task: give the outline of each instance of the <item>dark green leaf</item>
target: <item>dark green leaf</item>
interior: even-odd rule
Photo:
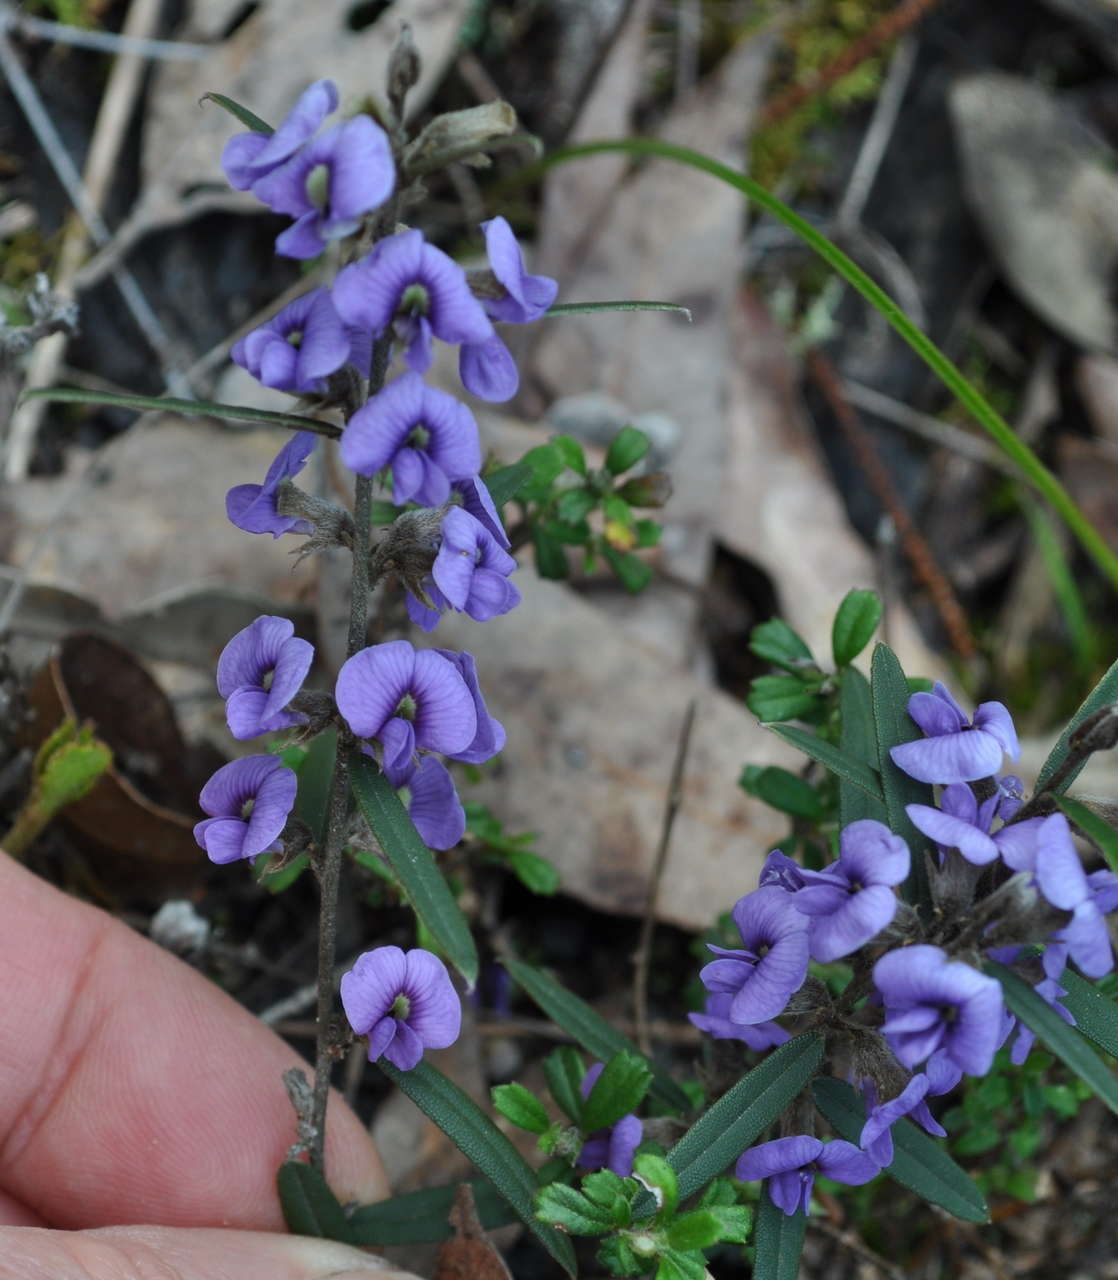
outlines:
[[[516,496],[519,492],[533,477],[533,468],[522,461],[498,469],[482,477],[496,507],[502,507]]]
[[[471,987],[476,983],[478,968],[477,953],[469,926],[431,852],[421,839],[395,790],[373,762],[365,755],[355,751],[350,758],[351,787],[360,809],[406,893],[418,917]]]
[[[1074,714],[1043,765],[1036,783],[1035,794],[1050,789],[1049,782],[1067,759],[1069,738],[1074,730],[1091,715],[1108,705],[1118,701],[1118,660],[1107,671]],[[1086,761],[1085,757],[1062,780],[1057,790],[1063,792],[1073,783]]]
[[[755,678],[751,683],[747,699],[748,709],[765,724],[794,719],[813,713],[819,708],[819,695],[816,690],[807,688],[799,677],[791,675],[766,675]]]
[[[211,91],[202,95],[201,102],[209,99],[233,116],[250,131],[267,135],[275,133],[273,127],[266,123],[247,108],[225,95]]]
[[[329,728],[312,740],[302,763],[298,770],[298,789],[294,812],[309,828],[315,841],[321,845],[324,838],[337,746],[337,731]]]
[[[618,475],[630,469],[645,456],[650,447],[650,441],[644,432],[626,424],[614,438],[608,449],[605,461],[606,469],[613,475]]]
[[[585,1073],[585,1067],[575,1049],[570,1046],[561,1046],[547,1055],[543,1063],[545,1075],[551,1095],[556,1103],[575,1124],[580,1124],[582,1112],[581,1083]]]
[[[644,549],[659,545],[663,527],[656,521],[651,519],[641,519],[636,521],[633,527],[636,537],[636,547]]]
[[[542,501],[549,497],[552,485],[566,467],[561,450],[550,442],[533,448],[522,457],[521,464],[529,467],[531,471],[531,481],[522,487],[522,496],[532,501]]]
[[[557,500],[555,510],[559,519],[567,523],[575,524],[585,520],[588,515],[598,505],[598,497],[584,488],[573,488],[564,491]]]
[[[547,1131],[550,1123],[544,1106],[527,1088],[515,1082],[496,1086],[491,1089],[491,1096],[495,1109],[517,1126],[530,1132],[541,1134]]]
[[[271,894],[281,894],[291,887],[305,871],[310,864],[309,856],[304,854],[297,857],[292,861],[274,872],[269,870],[272,861],[281,861],[284,855],[279,854],[262,868],[259,877],[259,882]]]
[[[1060,794],[1057,798],[1057,803],[1066,815],[1083,834],[1092,841],[1103,855],[1112,872],[1118,873],[1118,831],[1108,822],[1080,801]]]
[[[637,1053],[622,1052],[612,1056],[606,1063],[583,1106],[582,1125],[587,1133],[608,1127],[639,1106],[650,1086],[652,1075],[651,1069],[646,1059]]]
[[[807,730],[795,726],[783,725],[772,725],[772,731],[808,756],[822,764],[841,779],[857,787],[879,803],[884,803],[879,773],[874,769]]]
[[[711,1247],[721,1239],[722,1223],[714,1213],[708,1210],[698,1210],[683,1215],[672,1222],[667,1231],[667,1239],[670,1247],[684,1251],[700,1250]]]
[[[795,674],[807,667],[815,667],[810,650],[800,636],[782,619],[773,618],[752,628],[749,645],[751,651],[755,656]]]
[[[50,387],[30,389],[21,396],[23,400],[37,399],[52,402],[109,405],[117,408],[176,413],[274,425],[297,431],[309,431],[332,438],[340,437],[342,429],[330,423],[299,415],[270,411],[249,406],[231,405],[210,401],[109,393],[78,388]]]
[[[593,540],[593,534],[588,521],[582,520],[571,525],[555,518],[540,522],[536,527],[536,531],[541,537],[563,546],[578,546],[587,547]]]
[[[1118,1082],[1111,1071],[1077,1029],[1069,1027],[1035,991],[1012,970],[991,961],[984,968],[1001,983],[1007,1008],[1035,1032],[1045,1045],[1088,1085],[1111,1110],[1118,1113]]]
[[[891,747],[922,737],[921,732],[907,712],[909,694],[905,675],[894,653],[884,643],[878,643],[874,649],[871,665],[871,697],[878,751],[878,764],[887,815],[887,826],[906,841],[912,854],[910,874],[905,886],[907,899],[922,909],[929,909],[931,900],[923,851],[927,842],[908,817],[905,807],[910,804],[932,805],[932,787],[912,778],[894,764],[889,753]]]
[[[535,553],[537,571],[541,577],[554,580],[562,580],[569,576],[569,567],[566,554],[562,543],[538,526],[533,531],[533,542]]]
[[[907,1120],[903,1119],[893,1124],[894,1160],[885,1171],[889,1176],[918,1195],[964,1221],[983,1223],[989,1220],[988,1209],[978,1188],[941,1146]],[[866,1107],[860,1095],[847,1083],[838,1079],[821,1077],[813,1082],[812,1093],[817,1105],[842,1138],[858,1146],[866,1118]]]
[[[744,1243],[749,1237],[753,1219],[753,1211],[746,1206],[723,1205],[710,1208],[721,1224],[721,1240],[730,1243]]]
[[[869,682],[860,671],[852,667],[843,672],[840,693],[840,709],[841,725],[840,746],[844,754],[876,770],[877,760],[877,747]],[[873,798],[863,789],[840,777],[839,782],[839,829],[856,820],[869,819],[885,823],[887,818],[883,797]]]
[[[601,547],[603,556],[625,589],[632,594],[638,594],[646,588],[652,580],[653,572],[651,566],[632,553],[620,551],[604,541]]]
[[[789,1216],[774,1204],[766,1187],[762,1192],[757,1213],[755,1233],[755,1260],[752,1274],[753,1280],[798,1280],[807,1219],[802,1211]]]
[[[659,1253],[659,1265],[655,1275],[655,1280],[705,1280],[708,1274],[702,1254],[687,1253],[666,1247]]]
[[[643,1152],[634,1159],[634,1173],[645,1183],[659,1191],[657,1217],[661,1220],[674,1214],[679,1199],[678,1178],[674,1169],[663,1157],[649,1152]]]
[[[533,1201],[537,1188],[536,1176],[509,1140],[462,1090],[425,1060],[409,1071],[400,1071],[382,1057],[377,1063],[385,1073],[455,1144],[462,1152],[493,1184],[556,1261],[573,1277],[576,1271],[574,1253],[569,1240],[536,1220]]]
[[[277,1172],[277,1188],[286,1223],[292,1233],[350,1242],[352,1235],[344,1210],[319,1171],[308,1164],[297,1160],[284,1160]]]
[[[613,1228],[612,1216],[607,1208],[593,1202],[573,1187],[558,1183],[552,1183],[537,1192],[535,1213],[538,1219],[569,1234],[594,1236],[605,1234]]]
[[[560,452],[567,467],[585,478],[588,470],[583,447],[573,436],[561,434],[554,437],[551,442]]]
[[[416,1191],[357,1208],[349,1216],[350,1243],[361,1246],[389,1246],[442,1241],[454,1234],[448,1218],[457,1190],[457,1184]],[[492,1230],[518,1221],[518,1217],[509,1204],[487,1179],[476,1179],[469,1182],[482,1228]]]
[[[1068,993],[1060,1001],[1075,1018],[1078,1029],[1111,1056],[1118,1057],[1118,1004],[1096,989],[1093,984],[1068,968],[1057,981]]]
[[[853,589],[843,598],[835,617],[832,630],[832,649],[836,667],[847,667],[862,651],[869,642],[881,619],[882,607],[880,597],[873,590]]]
[[[582,1000],[541,970],[518,960],[505,957],[501,961],[512,977],[547,1015],[594,1057],[604,1062],[615,1054],[623,1052],[638,1053],[636,1046]],[[654,1079],[650,1091],[663,1105],[674,1111],[686,1111],[691,1108],[687,1096],[671,1078],[653,1066]],[[553,1092],[557,1102],[563,1103]]]
[[[606,520],[627,528],[632,525],[632,511],[628,502],[617,493],[610,493],[603,498],[603,513]]]
[[[619,1234],[610,1236],[603,1240],[595,1256],[611,1276],[631,1276],[646,1275],[651,1264],[647,1258],[640,1258],[632,1249],[625,1236]]]
[[[691,313],[689,309],[676,303],[660,301],[622,300],[612,301],[554,304],[544,315],[549,316],[556,316],[574,314],[588,314],[604,312],[661,311],[681,313],[690,321]]]
[[[746,1075],[704,1113],[667,1154],[668,1161],[678,1173],[680,1197],[685,1199],[724,1171],[798,1095],[817,1070],[822,1059],[824,1039],[818,1032],[808,1032],[786,1042]]]
[[[778,766],[766,766],[746,765],[739,780],[743,789],[777,810],[798,817],[814,820],[821,816],[822,807],[819,795],[811,785],[802,778]]]
[[[525,887],[535,894],[550,896],[557,892],[560,882],[559,873],[555,866],[544,858],[530,851],[524,850],[511,850],[506,855],[506,860],[509,867]]]

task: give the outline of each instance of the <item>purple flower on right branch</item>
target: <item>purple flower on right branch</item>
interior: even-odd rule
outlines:
[[[811,1136],[801,1135],[777,1139],[751,1148],[740,1157],[735,1166],[735,1177],[742,1181],[766,1180],[769,1194],[774,1204],[788,1216],[809,1211],[816,1172],[847,1185],[864,1185],[880,1172],[880,1166],[869,1154],[846,1141],[836,1140],[825,1143]]]
[[[890,756],[897,766],[917,780],[933,784],[945,784],[972,781],[992,776],[998,771],[1006,754],[1014,760],[1019,759],[1020,751],[1015,729],[1008,711],[999,701],[979,704],[972,723],[944,685],[937,681],[932,692],[914,692],[907,704],[908,713],[927,736],[923,739],[898,745],[890,748]]]
[[[508,578],[517,566],[515,559],[502,548],[484,525],[462,508],[452,506],[443,517],[440,528],[439,549],[432,568],[433,585],[426,586],[427,596],[437,608],[431,610],[409,593],[405,601],[410,618],[427,633],[435,629],[443,609],[452,608],[482,622],[507,613],[521,601],[520,591]]]
[[[356,1035],[368,1035],[368,1060],[373,1063],[383,1056],[401,1071],[411,1070],[420,1062],[425,1049],[442,1049],[454,1043],[461,1030],[461,1002],[442,961],[428,951],[416,948],[405,953],[396,946],[382,946],[359,956],[352,969],[341,978],[340,996],[347,1019]]]
[[[318,288],[294,300],[264,324],[237,341],[230,353],[232,361],[247,370],[265,386],[298,393],[319,393],[325,389],[325,379],[344,365],[350,356],[350,339],[326,288]]]
[[[959,961],[952,961],[941,948],[922,944],[890,951],[875,963],[873,978],[886,1009],[882,1032],[899,1060],[911,1070],[941,1048],[962,1072],[979,1077],[988,1071],[1001,1038],[1004,1005],[998,982]]]

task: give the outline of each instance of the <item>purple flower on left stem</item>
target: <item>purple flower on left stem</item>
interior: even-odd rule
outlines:
[[[243,337],[234,345],[230,354],[234,363],[246,369],[265,386],[300,393],[318,393],[325,389],[325,378],[343,366],[350,357],[350,338],[325,288],[318,288],[296,299],[263,325]]]
[[[194,826],[194,837],[214,863],[224,864],[265,853],[282,852],[280,837],[295,801],[297,782],[295,772],[283,766],[278,756],[256,755],[235,760],[219,769],[205,785],[198,801],[209,817]]]
[[[777,1139],[751,1148],[740,1157],[735,1167],[735,1176],[742,1181],[766,1180],[769,1194],[774,1204],[788,1217],[798,1212],[808,1214],[816,1173],[847,1185],[864,1185],[880,1172],[880,1165],[868,1154],[848,1142],[837,1140],[825,1143],[814,1137],[803,1135]]]
[[[940,785],[978,780],[994,775],[1002,765],[1004,754],[1019,760],[1020,751],[1016,732],[1008,710],[999,701],[979,704],[972,723],[944,685],[937,681],[932,692],[916,692],[908,701],[908,713],[926,735],[923,739],[894,746],[889,750],[893,762],[906,773],[920,781]]]
[[[964,963],[950,960],[942,949],[929,945],[916,945],[888,952],[877,961],[872,977],[886,1007],[882,1032],[899,1060],[910,1070],[942,1048],[953,1063],[966,1074],[981,1076],[988,1071],[1002,1036],[1003,1008],[1000,984]]]
[[[580,1168],[593,1170],[607,1168],[619,1177],[628,1177],[632,1172],[634,1154],[643,1137],[643,1122],[633,1113],[629,1113],[610,1126],[589,1135],[584,1143],[576,1162]],[[580,1086],[581,1097],[586,1100],[604,1069],[604,1063],[594,1063],[585,1074]]]
[[[298,432],[283,447],[269,468],[263,485],[249,484],[237,486],[227,492],[226,507],[228,518],[237,527],[254,534],[271,533],[275,539],[288,532],[307,534],[312,532],[310,524],[303,519],[279,515],[276,503],[279,489],[284,480],[292,478],[303,470],[317,443],[317,435],[312,432]]]
[[[477,621],[486,621],[508,612],[520,602],[520,591],[507,579],[517,566],[515,559],[501,547],[485,526],[461,507],[450,507],[441,521],[439,547],[432,570],[433,583],[424,589],[436,609],[430,609],[409,593],[405,600],[410,619],[427,632],[435,630],[442,610],[449,607],[466,614]]]
[[[250,132],[236,135],[227,142],[223,151],[221,163],[231,186],[238,190],[248,190],[256,182],[283,164],[316,133],[323,122],[338,106],[337,88],[331,80],[319,80],[305,90],[281,125],[273,133]]]
[[[245,741],[263,733],[284,729],[303,722],[303,717],[284,709],[300,689],[313,661],[314,649],[309,642],[294,636],[294,625],[289,619],[277,616],[262,616],[234,636],[224,648],[217,665],[217,687],[222,696],[227,699],[227,722],[234,738]]]
[[[745,950],[729,950],[708,943],[708,948],[720,958],[706,965],[700,972],[700,979],[710,992],[732,995],[728,1016],[732,1022],[746,1025],[766,1022],[783,1012],[792,994],[800,988],[807,974],[809,951],[807,919],[795,909],[791,894],[775,886],[765,886],[740,899],[733,908],[732,916],[742,938]]]
[[[368,1035],[368,1060],[373,1063],[383,1056],[401,1071],[411,1070],[419,1063],[425,1049],[442,1049],[454,1043],[461,1030],[461,1003],[442,960],[421,948],[404,952],[396,946],[382,946],[359,956],[352,969],[341,978],[340,993],[345,1014],[356,1036]]]

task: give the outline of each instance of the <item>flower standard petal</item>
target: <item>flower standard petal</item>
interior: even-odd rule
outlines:
[[[316,381],[326,377],[342,367],[347,362],[350,352],[350,338],[333,304],[328,291],[324,288],[316,291],[297,354],[298,390],[311,390]]]
[[[404,987],[407,971],[405,954],[398,946],[382,946],[360,955],[352,968],[341,978],[340,987],[341,1000],[348,1021],[357,1035],[367,1034],[382,1019],[386,1016]]]
[[[386,721],[393,716],[402,699],[409,690],[415,666],[415,651],[409,643],[401,640],[370,646],[348,659],[341,669],[336,683],[335,694],[338,710],[356,736],[362,738],[376,738]]]
[[[411,690],[416,700],[415,726],[417,746],[449,755],[468,748],[477,733],[477,715],[473,697],[456,667],[435,651],[426,650],[415,653]]]
[[[341,125],[331,150],[330,195],[329,205],[332,216],[338,220],[352,220],[380,206],[391,194],[395,185],[395,172],[389,140],[384,130],[367,115],[358,115]]]
[[[278,757],[269,755],[256,755],[241,758],[230,762],[217,770],[204,786],[199,797],[199,803],[204,812],[214,817],[233,817],[240,818],[243,805],[255,796],[260,787],[271,774],[282,767],[282,763]]]
[[[738,1160],[735,1166],[735,1177],[742,1181],[754,1181],[797,1170],[816,1161],[825,1146],[819,1139],[805,1135],[797,1135],[773,1140],[750,1148]]]
[[[421,420],[430,436],[426,449],[428,455],[450,481],[463,481],[476,475],[480,469],[482,460],[477,423],[468,406],[449,394],[424,384],[421,408]]]
[[[294,625],[289,618],[265,614],[234,635],[225,646],[219,658],[216,671],[216,682],[219,693],[226,698],[239,688],[260,686],[263,677],[274,665],[283,644],[294,635]]]
[[[910,853],[906,842],[881,823],[870,819],[862,819],[850,823],[843,829],[840,839],[840,852],[839,865],[844,875],[851,881],[866,885],[896,885],[904,881],[910,870]]]
[[[420,419],[422,404],[422,380],[417,374],[405,373],[392,381],[376,394],[348,420],[340,445],[340,454],[346,466],[361,475],[372,476],[390,464]]]
[[[278,714],[300,690],[314,660],[314,646],[307,641],[293,636],[282,645],[272,670],[272,682],[267,694],[265,714],[269,716]]]
[[[992,701],[978,705],[973,720],[975,730],[988,734],[998,742],[1005,754],[1015,761],[1020,759],[1020,747],[1015,727],[1008,709],[1000,702]]]
[[[418,948],[408,951],[406,958],[406,975],[402,990],[409,1000],[410,1007],[406,1020],[425,1048],[441,1049],[453,1044],[459,1036],[461,1024],[461,1001],[454,988],[445,964],[430,952]]]
[[[932,692],[916,692],[910,698],[907,705],[908,713],[926,735],[939,736],[960,731],[969,723],[965,713],[942,682],[936,681]]]
[[[992,776],[1001,765],[1004,753],[1000,744],[993,738],[979,731],[968,730],[909,742],[890,748],[890,756],[897,766],[917,780],[934,784],[973,781]]]
[[[811,956],[818,962],[827,963],[851,954],[870,941],[893,921],[898,901],[891,886],[880,884],[869,886],[848,896],[844,904],[831,914],[815,918],[812,922],[809,935]]]
[[[410,229],[379,241],[365,258],[342,269],[337,276],[333,290],[335,305],[347,325],[371,331],[376,336],[382,334],[393,318],[405,289],[418,280],[422,258],[423,236],[418,229]]]
[[[254,856],[267,850],[278,839],[294,806],[298,783],[296,774],[290,768],[281,768],[274,771],[263,781],[256,794],[252,811],[247,823],[244,844],[245,856]]]

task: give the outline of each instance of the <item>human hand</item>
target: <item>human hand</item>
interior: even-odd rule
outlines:
[[[277,1037],[204,977],[103,912],[66,896],[0,853],[0,1242],[0,1280],[86,1280],[111,1275],[117,1280],[173,1275],[179,1280],[305,1280],[377,1274],[380,1280],[413,1280],[378,1259],[332,1242],[285,1236],[274,1174],[294,1136],[294,1120],[280,1077],[299,1058]],[[327,1160],[331,1185],[342,1200],[372,1201],[388,1194],[383,1168],[362,1124],[338,1097],[329,1112]]]

